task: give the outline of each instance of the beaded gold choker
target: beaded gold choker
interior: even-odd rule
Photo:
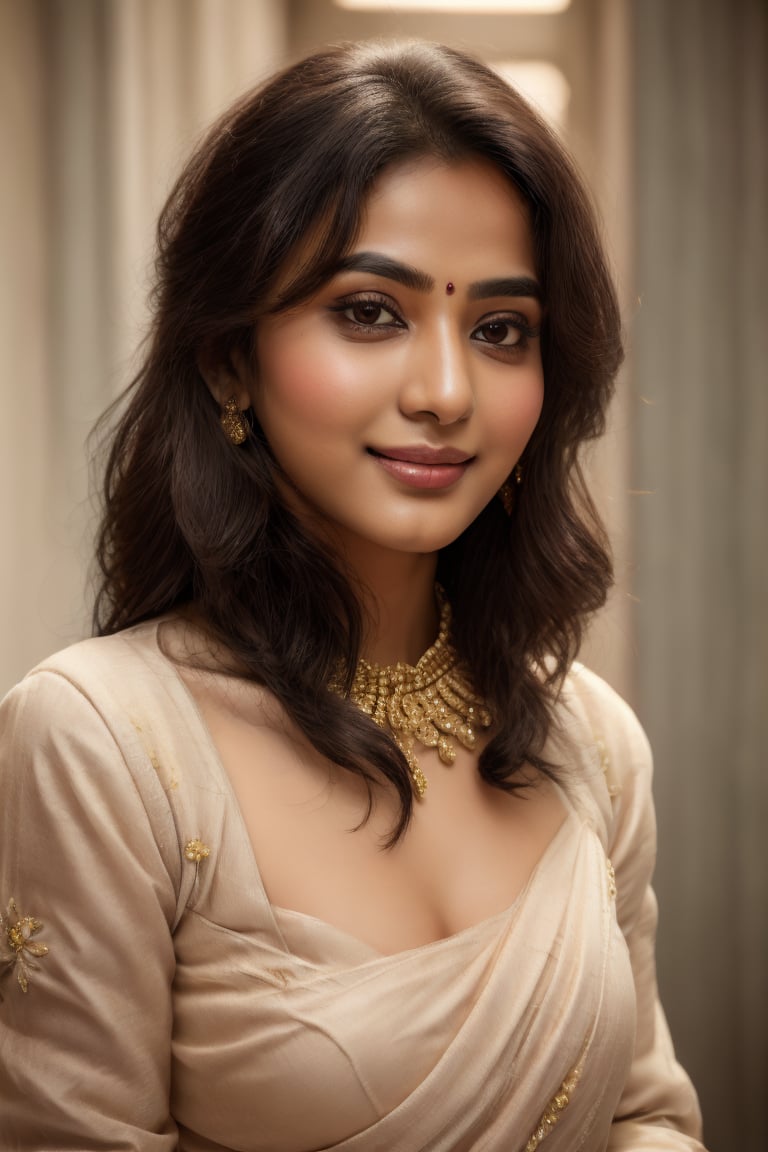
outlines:
[[[384,667],[361,660],[357,666],[349,698],[382,728],[388,727],[397,745],[406,759],[417,796],[422,798],[428,785],[414,752],[414,744],[437,749],[441,761],[448,766],[454,762],[457,750],[456,740],[470,750],[476,745],[476,728],[488,729],[493,721],[489,711],[468,685],[458,666],[458,656],[450,641],[451,610],[447,599],[442,595],[438,638],[414,666],[402,663]]]

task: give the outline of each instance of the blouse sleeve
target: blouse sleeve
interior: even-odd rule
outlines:
[[[637,1026],[633,1063],[613,1122],[608,1152],[690,1152],[703,1150],[698,1100],[690,1080],[676,1059],[657,989],[655,954],[657,907],[651,881],[656,855],[656,822],[651,789],[652,760],[647,738],[631,708],[603,682],[582,670],[591,683],[588,706],[611,799],[613,814],[607,852],[615,872],[617,918],[628,948],[636,990]]]
[[[44,1150],[166,1152],[177,1147],[176,1128],[169,1114],[171,996],[174,962],[171,928],[176,907],[175,889],[160,850],[152,807],[163,796],[153,794],[151,763],[146,765],[144,786],[141,765],[129,764],[105,721],[79,688],[55,671],[36,671],[11,692],[0,708],[0,908],[3,918],[0,939],[0,1147],[25,1152]]]

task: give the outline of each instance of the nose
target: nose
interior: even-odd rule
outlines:
[[[427,415],[441,425],[449,425],[467,419],[473,411],[475,399],[469,359],[470,351],[461,336],[446,322],[432,332],[424,332],[420,338],[414,338],[407,367],[407,376],[401,389],[400,404],[402,412],[411,418]]]

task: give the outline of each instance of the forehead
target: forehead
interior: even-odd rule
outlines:
[[[439,267],[425,269],[435,273],[452,260],[482,264],[488,274],[488,263],[500,272],[523,271],[534,274],[534,242],[528,205],[510,180],[491,163],[480,159],[470,159],[449,163],[431,157],[396,164],[385,170],[374,185],[363,206],[359,229],[352,249],[381,251],[420,267],[425,262]]]
[[[419,269],[437,281],[479,280],[520,275],[536,278],[535,248],[529,206],[512,181],[490,162],[476,157],[450,163],[433,157],[420,157],[393,163],[380,174],[363,201],[351,243],[340,249],[334,241],[334,215],[333,210],[316,221],[282,266],[263,308],[266,314],[301,305],[334,279],[344,257],[359,252],[375,252]]]

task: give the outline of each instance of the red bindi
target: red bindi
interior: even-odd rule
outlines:
[[[452,295],[455,290],[455,285],[451,282],[446,283],[446,295]]]

